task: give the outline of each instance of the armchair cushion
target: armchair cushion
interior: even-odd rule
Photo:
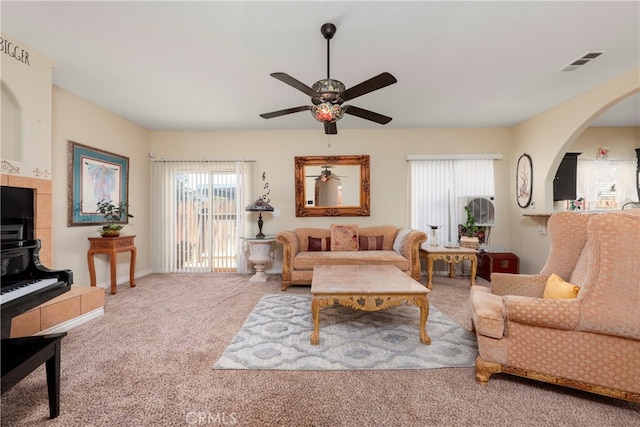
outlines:
[[[543,295],[543,298],[548,299],[572,299],[577,297],[580,287],[572,284],[563,280],[561,277],[556,274],[553,274],[548,278]]]
[[[494,294],[499,295],[517,295],[535,297],[542,297],[548,276],[533,274],[522,274],[500,273],[495,272],[491,274],[491,289]]]
[[[331,251],[357,251],[359,246],[358,233],[358,225],[356,224],[345,225],[331,224],[330,228],[331,238]]]

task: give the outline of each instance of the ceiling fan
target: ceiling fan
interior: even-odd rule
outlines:
[[[340,178],[344,178],[347,176],[341,176],[337,175],[331,171],[330,172],[329,168],[333,168],[333,166],[327,166],[329,165],[320,167],[324,168],[320,173],[319,175],[308,175],[305,177],[311,177],[315,179],[316,181],[320,180],[321,181],[326,182],[332,179],[335,179],[340,180]]]
[[[335,24],[325,23],[321,28],[321,33],[327,41],[327,78],[318,81],[310,87],[285,73],[279,72],[269,74],[275,78],[310,96],[313,105],[307,105],[261,114],[263,118],[268,119],[303,111],[310,111],[315,119],[323,123],[326,134],[337,134],[336,122],[342,118],[345,113],[381,124],[387,124],[393,118],[351,105],[341,105],[345,102],[395,83],[397,82],[396,78],[386,71],[382,73],[348,89],[342,82],[330,78],[329,68],[330,64],[330,41],[336,31]]]

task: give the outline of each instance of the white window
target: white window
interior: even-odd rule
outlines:
[[[636,160],[586,160],[578,159],[576,177],[576,197],[583,200],[584,210],[619,210],[627,202],[638,201],[638,195],[636,187]]]
[[[495,191],[493,159],[438,159],[414,160],[410,158],[411,190],[411,227],[425,232],[431,240],[431,226],[440,226],[437,232],[439,244],[452,243],[458,243],[458,224],[462,223],[461,219],[466,217],[462,201],[465,196],[494,196]]]

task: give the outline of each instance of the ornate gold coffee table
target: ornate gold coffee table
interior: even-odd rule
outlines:
[[[431,344],[431,340],[426,331],[426,325],[429,309],[427,295],[430,290],[394,266],[382,265],[323,265],[314,267],[311,290],[312,296],[312,314],[314,329],[310,339],[311,344],[317,345],[319,341],[319,316],[320,308],[336,304],[364,311],[376,311],[399,305],[404,302],[408,305],[414,305],[420,307],[420,341],[425,344]]]

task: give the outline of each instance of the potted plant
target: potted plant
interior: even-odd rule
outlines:
[[[120,223],[127,218],[131,218],[134,216],[128,213],[128,205],[122,201],[115,205],[112,200],[106,201],[104,199],[97,203],[97,211],[102,214],[107,223],[108,224],[102,226],[99,230],[102,237],[116,237],[120,235],[120,231],[125,225]]]
[[[465,223],[463,225],[464,235],[460,237],[460,246],[475,249],[479,248],[479,238],[477,235],[481,228],[475,225],[475,218],[474,218],[469,207],[465,205],[465,209],[467,216]]]

